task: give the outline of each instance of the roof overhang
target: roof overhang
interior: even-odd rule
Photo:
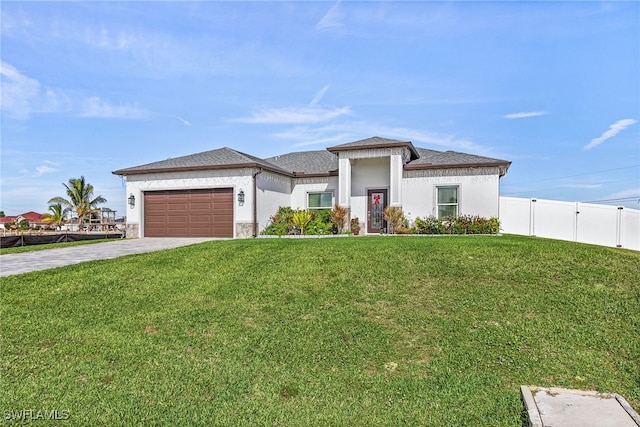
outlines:
[[[324,172],[311,173],[299,172],[294,172],[292,176],[294,178],[299,178],[320,177],[325,177],[338,176],[339,174],[338,170],[332,170],[334,171]]]
[[[370,149],[393,148],[407,148],[410,152],[410,161],[420,158],[420,156],[417,151],[413,144],[409,141],[388,141],[381,143],[374,143],[363,145],[355,145],[351,146],[347,145],[328,147],[327,150],[328,151],[335,154],[343,151],[347,151],[366,150]]]
[[[489,162],[469,163],[449,164],[443,165],[443,164],[421,163],[413,164],[409,163],[404,165],[404,170],[425,170],[429,169],[470,168],[491,167],[495,167],[499,168],[499,177],[506,175],[507,171],[511,164],[511,162],[505,162]]]
[[[205,165],[182,167],[172,167],[139,169],[137,168],[116,170],[111,173],[120,176],[139,175],[155,173],[180,172],[198,171],[211,170],[240,169],[248,168],[251,169],[258,169],[265,170],[282,175],[290,177],[295,175],[291,173],[274,167],[273,168],[259,163],[241,163],[237,164]]]

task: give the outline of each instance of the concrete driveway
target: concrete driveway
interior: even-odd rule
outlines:
[[[213,238],[144,238],[140,239],[127,239],[113,240],[92,244],[49,249],[22,253],[0,255],[0,277],[53,268],[90,261],[114,258],[127,255],[144,253],[194,244],[217,239]]]

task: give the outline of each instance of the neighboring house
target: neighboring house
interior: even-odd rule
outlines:
[[[0,224],[1,224],[3,228],[5,228],[5,224],[13,224],[15,221],[17,217],[18,216],[5,216],[1,218],[0,219]]]
[[[49,225],[41,219],[43,215],[36,212],[31,211],[15,216],[7,216],[0,218],[0,223],[4,228],[4,224],[9,223],[18,223],[22,221],[22,220],[26,220],[31,228],[34,228],[38,226],[45,227]]]
[[[268,225],[270,216],[282,205],[297,209],[330,209],[336,204],[348,208],[352,219],[357,217],[364,233],[378,233],[386,226],[381,213],[386,206],[401,207],[409,220],[424,216],[473,215],[498,218],[499,200],[499,179],[506,174],[511,162],[497,159],[449,151],[444,152],[416,147],[410,142],[375,137],[314,151],[299,152],[263,159],[228,148],[223,148],[114,171],[116,175],[126,176],[128,204],[127,237],[194,236],[233,237],[239,238],[255,236]]]

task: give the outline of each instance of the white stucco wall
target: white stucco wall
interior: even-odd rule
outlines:
[[[127,225],[138,225],[139,237],[144,237],[144,222],[143,218],[144,206],[143,192],[148,191],[154,191],[188,189],[227,188],[234,188],[234,223],[252,222],[252,207],[251,202],[253,197],[252,176],[252,169],[245,169],[237,169],[213,171],[202,171],[174,172],[131,175],[127,177],[126,192],[126,198],[133,194],[136,201],[134,209],[127,206]],[[243,206],[239,206],[237,202],[237,195],[241,188],[245,194],[245,202]]]
[[[356,159],[352,160],[351,213],[352,218],[357,217],[360,223],[366,224],[367,218],[367,190],[372,189],[389,189],[390,185],[390,157],[378,157],[380,158],[362,159]]]
[[[290,201],[292,209],[308,209],[308,199],[307,194],[311,192],[333,192],[333,200],[332,205],[336,204],[338,200],[338,185],[339,187],[338,177],[310,177],[308,178],[295,178],[293,181],[293,187]]]
[[[459,206],[459,215],[476,215],[484,217],[499,217],[499,181],[498,168],[455,168],[443,170],[421,170],[404,172],[402,208],[407,218],[413,221],[416,217],[437,216],[436,188],[440,186],[459,186],[458,202]]]
[[[410,222],[416,218],[437,214],[436,191],[437,186],[459,185],[459,215],[477,215],[485,217],[499,217],[499,171],[497,167],[482,168],[455,168],[443,170],[411,170],[403,172],[400,205]],[[127,207],[127,223],[137,226],[139,237],[144,237],[144,222],[143,217],[144,191],[153,191],[187,189],[233,188],[235,234],[242,228],[247,237],[247,230],[252,229],[253,219],[253,168],[227,170],[178,172],[132,175],[127,177],[126,198],[132,193],[137,201],[134,209]],[[268,225],[270,218],[280,206],[290,206],[294,209],[308,209],[308,192],[329,191],[333,193],[333,205],[340,200],[338,176],[325,177],[291,178],[263,170],[256,178],[258,233]],[[367,189],[391,189],[392,182],[390,157],[350,159],[351,178],[350,183],[351,198],[350,202],[351,218],[358,217],[360,223],[367,224]],[[246,196],[243,206],[238,205],[237,194],[241,189]]]
[[[290,206],[291,202],[291,178],[266,171],[264,171],[257,175],[257,205],[258,235],[269,223],[269,218],[276,213],[280,206]]]

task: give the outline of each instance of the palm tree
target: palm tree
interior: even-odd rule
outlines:
[[[49,200],[49,204],[59,204],[67,209],[75,212],[78,217],[80,227],[85,216],[91,214],[96,208],[98,204],[104,203],[108,200],[101,196],[93,196],[94,187],[90,184],[86,182],[83,175],[79,178],[70,178],[67,185],[63,183],[69,200],[62,197],[55,197]]]
[[[60,229],[61,225],[66,221],[66,216],[70,209],[68,208],[63,208],[62,203],[56,203],[49,205],[49,212],[42,215],[42,221],[47,223],[56,225],[56,229]]]

